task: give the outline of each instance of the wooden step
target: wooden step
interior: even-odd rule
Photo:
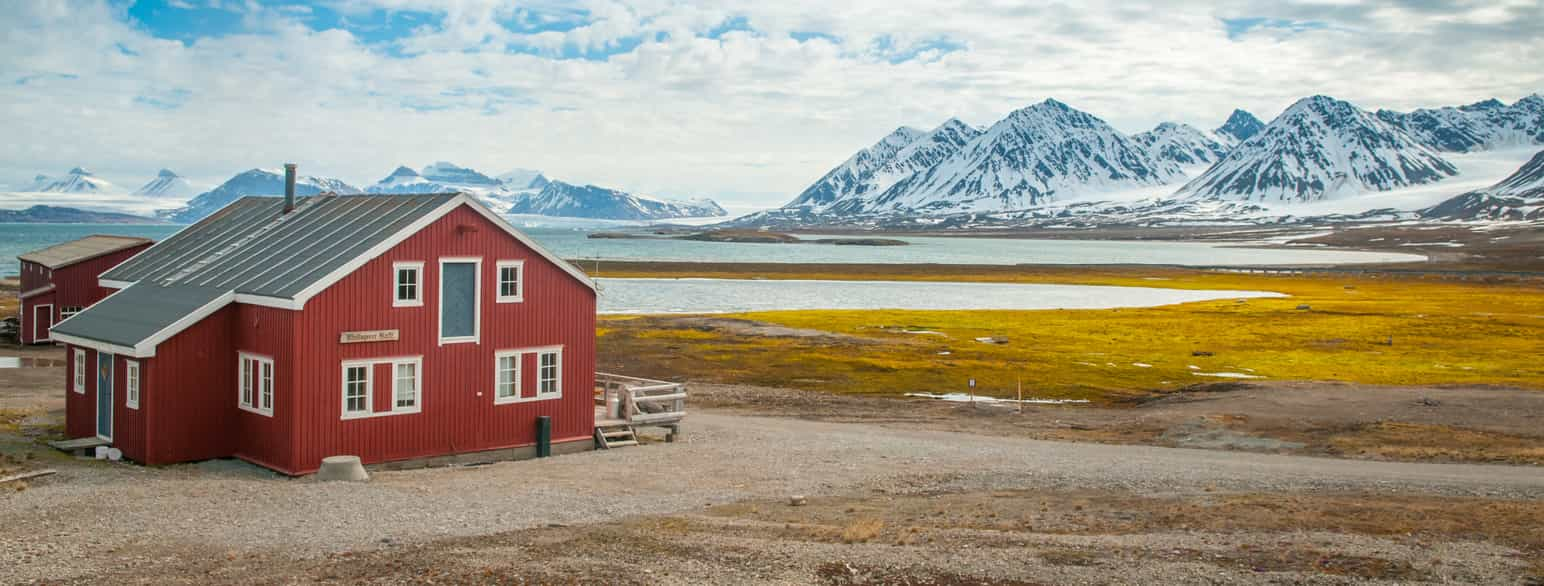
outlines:
[[[634,436],[634,431],[625,429],[624,430],[610,431],[603,431],[602,435],[608,439],[614,438],[629,437],[629,438]]]
[[[625,440],[621,441],[608,442],[607,445],[608,449],[611,448],[632,446],[639,445],[639,442],[635,440]]]

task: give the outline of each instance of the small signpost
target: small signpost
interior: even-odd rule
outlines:
[[[976,387],[976,379],[972,378],[968,379],[969,395],[969,401],[973,408],[974,406],[974,390]]]

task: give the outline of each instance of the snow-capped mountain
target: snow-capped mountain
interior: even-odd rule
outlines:
[[[162,169],[155,178],[134,191],[131,195],[158,198],[190,198],[198,193],[198,189],[185,178],[168,169]]]
[[[558,181],[549,181],[539,192],[522,194],[506,213],[621,220],[646,220],[679,218],[724,216],[728,213],[712,200],[681,201],[634,195],[617,190],[589,185],[580,186]]]
[[[1466,152],[1516,146],[1544,144],[1544,97],[1535,93],[1510,105],[1491,99],[1463,106],[1416,110],[1407,114],[1380,109],[1377,113],[1378,118],[1407,132],[1422,144],[1439,151],[1450,152]]]
[[[1423,217],[1434,219],[1463,220],[1544,220],[1544,151],[1540,151],[1513,174],[1486,189],[1462,194],[1420,211]]]
[[[1324,96],[1313,96],[1296,102],[1259,133],[1235,147],[1228,156],[1182,188],[1180,194],[1194,197],[1262,201],[1309,201],[1370,191],[1380,191],[1438,181],[1458,173],[1457,168],[1398,128],[1349,103]]]
[[[1132,139],[1144,148],[1154,158],[1163,161],[1171,161],[1183,166],[1210,165],[1227,155],[1228,148],[1202,131],[1186,124],[1165,122],[1156,126],[1153,130],[1133,135]]]
[[[928,133],[915,128],[901,126],[873,145],[861,150],[827,173],[807,188],[785,207],[808,207],[814,209],[823,209],[838,201],[854,196],[861,196],[872,190],[873,186],[871,182],[875,173],[894,158],[899,151]]]
[[[252,169],[236,175],[212,190],[194,197],[184,207],[157,212],[158,216],[174,222],[183,223],[196,222],[242,196],[282,196],[284,192],[284,174],[282,170]],[[296,194],[303,196],[327,192],[343,195],[363,193],[362,191],[340,180],[313,176],[299,176],[296,181]]]
[[[426,166],[418,172],[427,181],[450,185],[479,186],[491,188],[497,187],[502,185],[499,180],[468,168],[441,161]]]
[[[80,167],[75,167],[62,177],[52,177],[40,174],[35,177],[33,183],[23,191],[36,192],[73,193],[104,193],[117,191],[117,187],[108,181],[96,177],[90,172]]]
[[[1251,113],[1240,109],[1235,109],[1223,125],[1214,130],[1214,134],[1225,146],[1232,147],[1245,141],[1257,134],[1264,129],[1265,124]]]
[[[541,171],[528,169],[514,169],[497,176],[497,180],[505,187],[513,189],[540,189],[549,181]]]
[[[503,209],[513,204],[524,191],[506,186],[501,181],[469,168],[459,166],[446,162],[435,162],[418,171],[401,165],[386,177],[365,189],[366,193],[381,194],[394,194],[463,192],[479,199],[494,209]]]
[[[1163,185],[1183,174],[1177,163],[1155,160],[1138,144],[1098,118],[1050,98],[1042,103],[1017,110],[976,136],[943,161],[889,189],[875,206],[866,207],[863,212],[924,215],[1026,209],[1072,194],[1147,185]]]
[[[853,184],[846,194],[824,207],[811,206],[811,210],[835,213],[853,213],[883,207],[891,200],[904,194],[915,177],[945,160],[983,132],[956,119],[952,119],[916,138],[895,152],[865,176],[860,183]]]

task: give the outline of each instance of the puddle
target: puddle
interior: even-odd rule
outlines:
[[[46,358],[20,357],[0,357],[0,369],[15,368],[36,368],[65,367],[66,360]]]

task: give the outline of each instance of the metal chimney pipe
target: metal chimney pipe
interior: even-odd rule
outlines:
[[[285,187],[283,213],[288,213],[294,210],[295,204],[295,195],[296,175],[297,165],[293,163],[288,163],[284,165],[285,169]]]

